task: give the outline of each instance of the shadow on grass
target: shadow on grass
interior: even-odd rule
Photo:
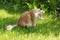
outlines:
[[[17,23],[17,19],[14,17],[9,17],[11,18],[8,17],[6,18],[0,18],[0,29],[3,28],[4,30],[4,27],[8,25]]]
[[[33,33],[45,35],[50,35],[48,34],[52,33],[56,36],[58,36],[60,32],[60,28],[59,25],[60,27],[59,23],[58,25],[56,21],[58,20],[55,21],[50,21],[46,23],[41,24],[37,24],[37,26],[36,27],[26,28],[20,28],[22,27],[18,28],[20,27],[14,29],[13,31],[15,31],[20,34],[20,33],[23,34],[28,34]]]
[[[58,36],[60,32],[60,24],[58,22],[60,21],[57,20],[53,21],[55,20],[47,22],[40,24],[38,22],[36,27],[27,28],[17,27],[19,26],[16,27],[12,30],[10,31],[13,32],[20,34],[27,34],[30,35],[28,34],[33,33],[45,35],[50,35],[48,34],[52,33],[56,36]],[[5,28],[8,24],[9,25],[17,23],[18,19],[14,18],[15,19],[11,18],[1,18],[0,21],[0,33],[1,31],[4,35],[5,30],[6,32],[7,30],[6,31]]]

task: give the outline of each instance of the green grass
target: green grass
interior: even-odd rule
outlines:
[[[1,9],[0,12],[0,40],[60,40],[60,19],[58,17],[57,19],[52,16],[54,15],[47,15],[43,16],[45,17],[45,20],[39,20],[38,19],[36,28],[32,27],[33,28],[27,28],[29,29],[25,28],[17,27],[10,31],[7,31],[5,28],[6,26],[10,24],[14,24],[18,22],[18,19],[20,15],[15,13],[13,14],[8,12],[7,10]]]

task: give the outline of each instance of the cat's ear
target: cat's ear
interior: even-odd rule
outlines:
[[[41,13],[45,13],[45,11],[44,10],[40,10]]]

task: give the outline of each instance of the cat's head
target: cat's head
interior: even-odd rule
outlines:
[[[41,10],[40,11],[39,15],[41,20],[45,19],[44,18],[43,16],[44,16],[45,11]]]
[[[38,9],[33,9],[33,11],[36,17],[39,16],[41,20],[45,19],[43,18],[45,11]]]

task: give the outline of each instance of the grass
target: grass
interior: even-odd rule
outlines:
[[[20,15],[15,13],[15,14],[10,13],[6,10],[2,9],[0,11],[0,40],[60,40],[60,19],[58,17],[57,19],[52,16],[54,15],[47,15],[43,16],[45,17],[45,20],[39,20],[38,19],[36,28],[32,28],[34,27],[30,28],[26,29],[26,28],[17,27],[10,31],[5,30],[5,27],[10,24],[14,24],[17,23],[18,19]]]

